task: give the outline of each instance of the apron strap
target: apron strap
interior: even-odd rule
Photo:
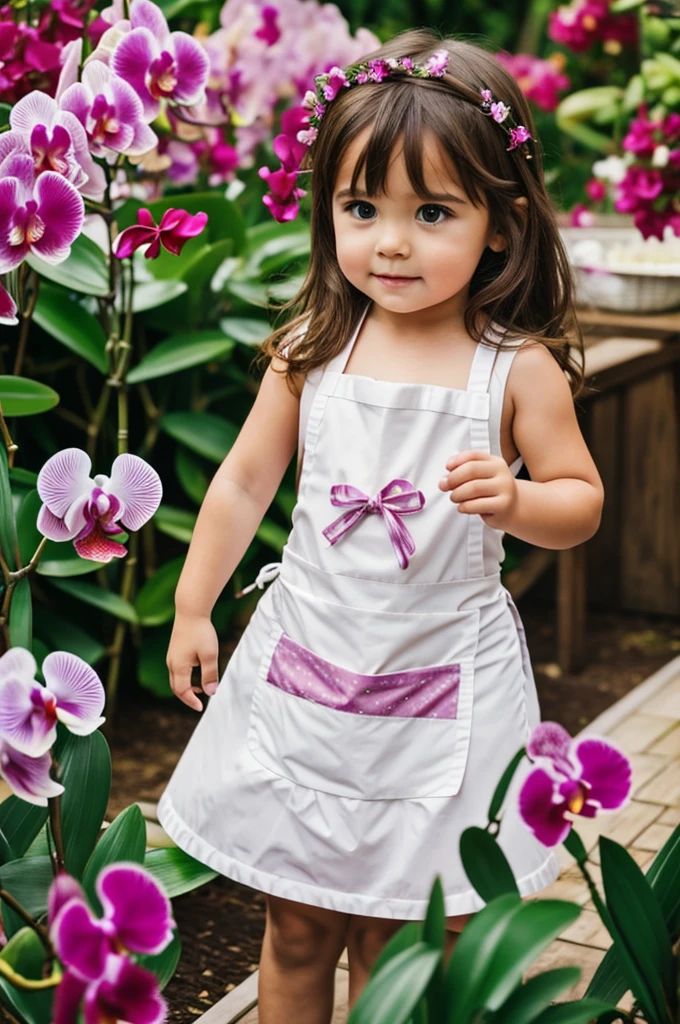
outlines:
[[[488,392],[493,372],[500,349],[492,345],[485,344],[483,339],[477,343],[471,366],[467,390],[475,392]],[[503,336],[502,332],[495,331],[492,324],[489,333],[493,330],[496,335],[496,340],[500,341]]]
[[[346,366],[364,320],[370,307],[370,301],[365,307],[357,324],[349,340],[342,350],[326,363],[324,367],[324,372],[330,371],[342,374]]]

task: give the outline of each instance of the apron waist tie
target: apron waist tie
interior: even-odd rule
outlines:
[[[272,562],[264,565],[258,572],[255,581],[244,588],[235,594],[236,599],[242,597],[256,588],[264,589],[266,583],[270,582],[278,576],[281,570],[282,562]]]

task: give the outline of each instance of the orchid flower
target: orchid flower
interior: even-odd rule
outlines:
[[[27,802],[39,806],[47,806],[48,799],[59,795],[64,792],[64,787],[50,778],[51,758],[50,753],[45,753],[39,757],[33,757],[19,752],[6,740],[0,734],[0,774],[8,784],[14,795]]]
[[[101,714],[105,701],[104,689],[98,675],[85,661],[71,653],[60,651],[49,653],[43,662],[42,672],[46,685],[42,685],[35,680],[37,665],[31,652],[21,647],[13,647],[0,657],[0,735],[19,753],[36,758],[46,753],[56,740],[58,720],[76,735],[89,735],[105,721]]]
[[[72,1024],[82,1004],[86,1024],[97,1024],[104,1020],[123,1020],[131,1024],[159,1024],[166,1019],[167,1008],[154,975],[131,961],[126,953],[156,954],[162,951],[172,939],[174,923],[169,900],[151,874],[138,864],[119,862],[105,867],[98,875],[95,886],[104,914],[100,919],[91,912],[81,888],[76,880],[62,873],[53,881],[48,898],[50,934],[58,954],[66,969],[55,995],[53,1024]]]
[[[18,323],[16,303],[10,294],[0,282],[0,324],[15,325]]]
[[[191,216],[186,210],[170,208],[164,212],[160,225],[156,225],[150,211],[143,207],[137,211],[137,225],[132,225],[122,231],[113,242],[113,253],[121,259],[131,256],[141,245],[150,244],[145,254],[145,258],[155,258],[159,255],[161,243],[166,250],[178,256],[187,240],[200,234],[207,222],[208,216],[203,211]]]
[[[72,540],[79,555],[87,559],[107,562],[116,557],[124,557],[127,552],[125,546],[109,538],[123,533],[118,521],[128,530],[138,530],[151,518],[158,508],[162,495],[161,481],[155,470],[140,457],[126,453],[118,456],[113,463],[110,477],[103,474],[90,478],[91,461],[86,452],[77,448],[68,448],[56,453],[44,464],[38,476],[37,490],[44,503],[38,515],[37,526],[42,535],[54,541]]]
[[[35,90],[21,99],[10,112],[10,131],[0,135],[0,168],[5,160],[13,151],[32,155],[36,177],[46,171],[53,171],[62,175],[82,194],[96,201],[102,200],[106,185],[106,180],[103,169],[96,164],[90,153],[86,132],[77,117],[68,110],[60,110],[56,101],[50,96]],[[2,168],[2,176],[9,172]]]
[[[3,176],[0,180],[0,274],[16,268],[31,251],[49,264],[58,264],[68,257],[71,245],[80,232],[84,217],[84,204],[81,195],[65,177],[53,171],[45,171],[35,178],[33,156],[16,152],[9,155],[0,168]]]
[[[288,172],[282,168],[273,172],[267,167],[261,167],[257,173],[267,184],[271,192],[264,195],[262,201],[269,209],[275,219],[279,222],[286,222],[296,218],[299,207],[299,200],[306,195],[306,191],[296,186],[297,178],[297,171]]]
[[[205,87],[209,72],[209,58],[199,42],[185,32],[178,31],[170,32],[166,19],[160,8],[149,0],[132,0],[130,7],[130,31],[121,37],[110,57],[110,65],[114,73],[129,83],[141,99],[147,121],[153,120],[160,112],[162,99],[178,105],[193,105],[205,100]]]
[[[631,787],[631,765],[627,758],[618,750],[603,740],[589,737],[573,740],[565,729],[556,722],[542,722],[535,728],[527,746],[527,753],[530,758],[539,760],[543,766],[534,768],[525,779],[519,795],[519,808],[522,819],[544,846],[553,846],[564,841],[572,826],[572,820],[568,814],[593,818],[601,811],[618,809],[627,801]]]

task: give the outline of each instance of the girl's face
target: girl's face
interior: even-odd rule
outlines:
[[[426,133],[423,140],[423,172],[427,188],[438,196],[436,201],[426,202],[414,192],[409,180],[402,150],[396,148],[389,168],[385,194],[370,199],[361,191],[366,188],[363,173],[357,184],[358,193],[349,192],[352,172],[370,129],[365,129],[348,147],[339,168],[333,196],[333,219],[338,263],[345,277],[379,306],[396,314],[412,313],[432,307],[444,314],[462,313],[466,305],[468,286],[486,246],[498,251],[505,247],[504,237],[490,232],[488,207],[473,205],[456,179],[433,134]],[[380,275],[388,275],[409,279],[391,284]]]

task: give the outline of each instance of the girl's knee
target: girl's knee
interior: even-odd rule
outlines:
[[[471,919],[475,916],[474,912],[455,916],[447,917],[446,922],[446,931],[455,935],[460,933]]]
[[[385,945],[394,934],[403,926],[404,922],[392,920],[362,917],[353,915],[350,919],[347,934],[347,945],[350,963],[353,959],[359,963],[364,970],[369,972]]]
[[[309,966],[326,960],[335,963],[343,949],[348,916],[271,896],[267,900],[266,936],[273,954],[280,965],[290,968]]]

